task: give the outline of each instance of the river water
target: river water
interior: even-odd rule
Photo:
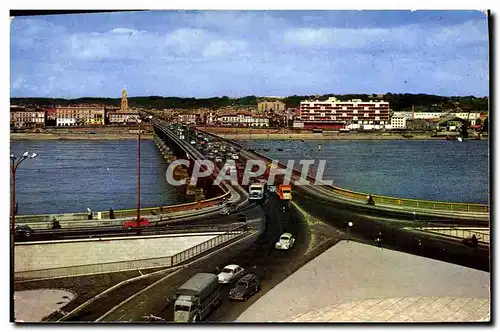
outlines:
[[[325,179],[330,179],[339,187],[361,192],[417,199],[479,203],[488,203],[489,174],[488,151],[488,141],[303,141],[239,141],[244,145],[281,161],[307,159],[326,159]],[[136,208],[137,158],[137,140],[72,141],[52,140],[48,141],[11,141],[11,151],[19,156],[25,151],[36,152],[40,155],[36,159],[24,161],[18,170],[16,192],[20,214],[84,212],[88,206],[93,210],[123,209]],[[142,140],[141,206],[156,206],[184,203],[186,199],[179,190],[167,184],[165,176],[166,163],[153,141]],[[269,152],[263,152],[262,148],[270,148]]]
[[[256,151],[285,162],[290,159],[295,159],[297,164],[300,159],[323,159],[327,162],[323,179],[332,180],[334,185],[354,191],[391,196],[429,200],[478,203],[487,204],[489,195],[489,142],[484,140],[480,141],[473,140],[464,142],[439,140],[420,141],[404,140],[371,140],[303,141],[298,140],[270,141],[248,140],[239,142],[244,146],[257,149]],[[268,152],[262,151],[263,148],[270,148]],[[284,151],[277,151],[278,147]]]
[[[94,211],[113,209],[132,209],[136,207],[137,169],[137,140],[95,140],[89,141],[79,140],[73,141],[51,140],[49,141],[11,141],[11,152],[19,156],[25,151],[35,152],[40,155],[32,160],[25,160],[19,167],[17,173],[16,195],[19,206],[18,214],[31,214],[85,212],[88,206]],[[141,144],[141,207],[147,207],[185,203],[186,199],[182,193],[167,184],[165,176],[166,162],[153,141],[143,140]]]

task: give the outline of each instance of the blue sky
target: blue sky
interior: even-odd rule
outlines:
[[[464,95],[487,96],[489,82],[487,17],[479,11],[186,11],[148,11],[134,12],[39,16],[14,19],[11,24],[11,97],[53,97],[74,98],[88,96],[119,97],[122,88],[126,88],[130,96],[158,95],[163,96],[198,97],[226,96],[237,97],[249,95],[268,96],[361,93],[426,93],[444,95]]]

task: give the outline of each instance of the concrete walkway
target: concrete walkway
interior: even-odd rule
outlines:
[[[62,307],[74,299],[75,295],[68,291],[56,289],[37,289],[35,290],[19,291],[14,293],[14,309],[16,322],[40,322],[42,318],[48,315]]]
[[[378,321],[488,321],[490,305],[490,277],[489,273],[431,259],[358,243],[342,241],[304,266],[259,299],[238,318],[237,322],[331,322],[355,321],[359,322]]]

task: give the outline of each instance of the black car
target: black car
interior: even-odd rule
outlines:
[[[33,230],[27,225],[21,225],[15,227],[15,236],[28,237],[32,235],[33,234]]]
[[[258,278],[256,274],[252,273],[248,273],[238,280],[234,288],[231,289],[229,293],[229,299],[246,301],[250,296],[260,291],[260,283]]]
[[[229,215],[232,213],[236,212],[238,209],[238,205],[234,203],[228,203],[230,204],[225,204],[223,208],[220,210],[220,214],[223,215]]]

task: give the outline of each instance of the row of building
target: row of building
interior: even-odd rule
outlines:
[[[11,106],[10,111],[10,120],[11,126],[18,128],[56,126],[66,127],[71,126],[91,126],[95,125],[136,123],[139,116],[138,111],[131,110],[123,111],[118,107],[107,107],[100,105],[93,105],[79,104],[81,105],[61,106],[57,106],[53,108],[27,107],[15,106]]]
[[[257,106],[242,107],[230,106],[215,109],[201,108],[196,110],[174,109],[154,110],[153,113],[168,120],[186,124],[196,124],[239,127],[290,127],[307,130],[316,129],[336,130],[345,129],[355,130],[406,129],[410,122],[413,129],[418,121],[422,121],[428,124],[438,123],[444,119],[461,119],[469,122],[473,127],[478,119],[484,119],[485,114],[474,112],[418,112],[412,111],[392,112],[388,101],[374,100],[364,101],[357,99],[342,102],[333,96],[325,100],[306,100],[301,102],[299,108],[287,108],[283,101],[260,101]],[[83,126],[136,123],[139,117],[139,110],[128,109],[127,92],[123,89],[121,107],[84,104],[46,108],[11,106],[11,125],[15,127],[72,126]]]

